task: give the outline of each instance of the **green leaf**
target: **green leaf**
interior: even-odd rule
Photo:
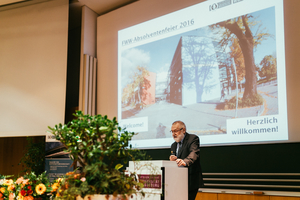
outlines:
[[[105,126],[102,126],[98,129],[101,131],[107,130],[109,128]]]
[[[115,167],[116,170],[118,170],[122,168],[124,166],[121,164],[117,164]]]
[[[93,157],[93,153],[91,152],[89,152],[88,155],[90,158]]]

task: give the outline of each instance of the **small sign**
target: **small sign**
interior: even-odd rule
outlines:
[[[46,133],[46,142],[60,142],[57,140],[56,139],[54,135],[50,133]]]
[[[70,158],[46,158],[46,162],[45,167],[49,181],[52,182],[56,179],[61,177],[65,175],[67,172],[71,172],[74,170],[71,166],[73,162]]]
[[[144,188],[150,188],[161,189],[161,175],[152,175],[146,174],[148,175],[141,174],[139,176],[138,174],[139,181],[143,183],[144,184]]]

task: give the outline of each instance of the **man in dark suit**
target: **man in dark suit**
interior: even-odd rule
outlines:
[[[179,167],[181,166],[188,167],[188,200],[195,200],[199,187],[203,187],[203,183],[202,172],[200,164],[200,146],[199,137],[193,134],[186,133],[186,128],[185,124],[181,121],[174,121],[171,128],[172,135],[175,141],[171,146],[171,154],[169,158],[171,161],[175,161]]]

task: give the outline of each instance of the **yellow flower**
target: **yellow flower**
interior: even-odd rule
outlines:
[[[58,183],[63,181],[63,178],[58,178],[57,181]]]
[[[19,193],[18,196],[18,200],[23,200],[24,198],[25,197],[20,194],[22,193]]]
[[[9,191],[13,191],[15,188],[15,186],[13,185],[9,185],[7,189]]]
[[[3,185],[12,185],[13,184],[13,180],[11,179],[6,179],[5,181],[4,179]]]
[[[59,183],[55,183],[52,185],[52,189],[54,193],[59,187]]]
[[[1,187],[0,190],[1,193],[4,193],[6,189],[3,187]]]
[[[61,190],[59,190],[57,194],[56,192],[56,197],[60,197],[61,195],[59,194],[63,191]]]
[[[46,189],[46,186],[45,185],[41,183],[42,184],[37,185],[35,189],[37,194],[41,195],[45,193]]]

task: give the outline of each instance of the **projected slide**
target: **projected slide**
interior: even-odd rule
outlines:
[[[138,133],[132,140],[133,146],[141,148],[162,147],[168,147],[173,140],[170,130],[171,123],[179,119],[187,124],[187,132],[199,135],[202,145],[210,145],[240,143],[251,143],[284,140],[288,140],[287,121],[285,66],[283,11],[283,0],[224,0],[222,1],[207,1],[119,31],[118,36],[118,118],[121,126],[127,129]]]

